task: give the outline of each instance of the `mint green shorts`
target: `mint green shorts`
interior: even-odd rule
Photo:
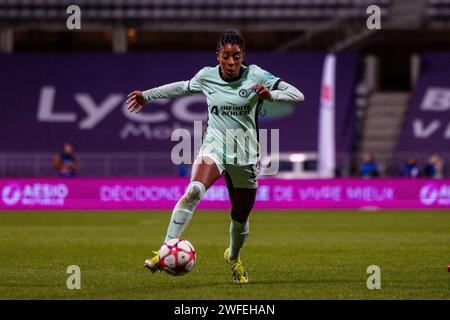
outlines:
[[[252,164],[242,165],[228,164],[221,160],[222,156],[217,152],[213,149],[209,148],[204,148],[203,145],[197,156],[197,159],[202,158],[210,158],[203,161],[207,162],[210,161],[216,165],[221,175],[225,172],[228,173],[229,177],[231,181],[229,181],[232,185],[233,188],[245,188],[256,189],[258,185],[259,168],[259,164]]]

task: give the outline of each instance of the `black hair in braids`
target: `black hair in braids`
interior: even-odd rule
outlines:
[[[243,38],[237,33],[233,31],[228,31],[226,32],[225,32],[220,36],[218,41],[216,50],[219,51],[227,44],[233,44],[239,46],[242,50],[244,53],[246,49],[245,46],[245,42]]]

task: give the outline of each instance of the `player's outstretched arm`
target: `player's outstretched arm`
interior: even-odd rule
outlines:
[[[292,85],[284,81],[280,81],[278,84],[277,89],[271,91],[272,99],[270,100],[280,102],[294,103],[301,102],[305,100],[305,98],[302,92]]]
[[[131,112],[139,112],[143,108],[145,104],[152,100],[161,99],[169,99],[178,97],[183,96],[192,95],[192,93],[189,89],[189,81],[179,81],[150,89],[145,91],[136,90],[128,94],[126,103],[127,105],[127,109]]]
[[[278,85],[276,90],[270,90],[266,87],[260,84],[254,85],[252,89],[258,94],[258,96],[265,100],[280,102],[295,103],[304,101],[304,96],[302,92],[301,92],[295,87],[283,81],[279,81]]]

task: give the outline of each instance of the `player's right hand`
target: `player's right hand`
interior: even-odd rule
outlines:
[[[141,110],[144,106],[146,102],[143,95],[142,91],[136,90],[128,94],[126,103],[127,109],[131,112],[135,112],[137,113],[141,111]]]

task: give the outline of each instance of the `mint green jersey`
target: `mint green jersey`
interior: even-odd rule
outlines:
[[[251,88],[256,84],[262,84],[270,90],[276,90],[280,79],[268,72],[255,65],[242,66],[240,78],[231,82],[222,79],[219,66],[202,68],[188,83],[188,90],[193,93],[201,92],[207,97],[208,115],[207,128],[203,138],[203,146],[207,146],[214,155],[225,164],[243,165],[256,164],[259,160],[259,139],[257,119],[263,101]]]

